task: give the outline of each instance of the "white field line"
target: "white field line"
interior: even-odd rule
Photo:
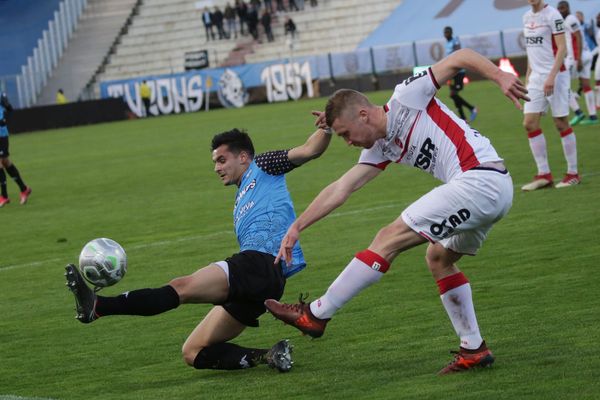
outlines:
[[[6,395],[0,394],[0,400],[55,400],[50,398],[28,397],[24,397],[13,395]]]
[[[128,249],[136,250],[154,247],[167,246],[183,242],[207,239],[220,236],[229,235],[233,235],[233,230],[229,231],[221,231],[204,234],[157,241],[128,246]],[[0,273],[6,271],[25,268],[31,268],[58,263],[65,260],[61,258],[53,258],[44,260],[29,262],[30,263],[17,264],[1,267],[0,268]],[[374,207],[367,208],[359,210],[352,210],[334,213],[329,217],[338,217],[357,214],[394,207],[400,207],[396,204],[385,204]]]
[[[139,245],[128,246],[128,249],[135,249],[135,250],[153,247],[168,246],[173,244],[196,240],[207,239],[214,237],[233,234],[233,231],[220,231],[204,234],[178,238],[138,244]],[[402,204],[394,203],[390,203],[361,209],[338,212],[332,214],[327,218],[341,217],[375,211],[384,209],[397,207],[399,210],[404,208]],[[18,264],[0,267],[0,273],[6,271],[23,268],[36,267],[43,265],[51,264],[59,262],[64,259],[58,258],[54,258],[41,261],[36,261],[22,264]],[[582,178],[600,175],[600,171],[586,173],[581,175]],[[526,183],[517,183],[513,187],[519,188]]]

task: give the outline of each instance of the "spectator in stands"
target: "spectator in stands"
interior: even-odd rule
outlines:
[[[291,18],[286,16],[285,20],[284,29],[285,35],[290,34],[292,39],[295,39],[297,29],[295,24]]]
[[[264,0],[264,6],[267,11],[272,14],[274,12],[272,2],[272,0]]]
[[[148,117],[151,116],[150,109],[152,91],[146,80],[143,80],[141,85],[140,86],[140,96],[144,107],[143,114],[144,117]]]
[[[9,133],[7,127],[7,122],[6,117],[13,109],[5,93],[1,93],[0,96],[0,208],[4,206],[10,202],[7,192],[6,172],[13,179],[20,189],[20,204],[24,205],[27,201],[31,193],[31,188],[26,185],[21,178],[18,170],[9,158]]]
[[[232,37],[232,34],[236,40],[237,39],[236,18],[236,12],[229,2],[228,4],[227,2],[224,13],[224,17],[227,23],[227,37],[230,38]]]
[[[257,10],[257,14],[260,10],[261,6],[261,1],[259,0],[250,0],[250,5],[255,7],[255,9]]]
[[[205,7],[203,11],[202,18],[203,23],[205,27],[206,39],[207,43],[212,37],[212,40],[215,40],[215,37],[213,29],[213,25],[212,16],[208,8],[209,7]]]
[[[296,0],[289,0],[288,3],[290,11],[298,11],[300,10],[295,1]]]
[[[283,0],[276,0],[277,6],[277,11],[280,12],[282,11],[285,12],[287,11],[284,5]]]
[[[64,104],[68,103],[68,99],[65,95],[63,89],[61,88],[60,90],[59,88],[56,94],[56,103],[59,104]]]
[[[477,115],[477,108],[469,103],[458,94],[464,87],[465,70],[463,69],[454,77],[452,81],[448,81],[450,91],[450,95],[456,107],[461,118],[466,121],[465,114],[462,107],[465,106],[470,110],[470,115],[469,122],[473,122]],[[452,27],[448,26],[444,28],[444,36],[447,41],[445,50],[446,56],[461,48],[461,46],[459,38],[453,36],[453,32]]]
[[[246,34],[244,29],[244,25],[248,26],[247,25],[247,15],[248,13],[247,6],[244,1],[240,0],[236,0],[235,5],[236,11],[239,19],[240,25],[240,34],[245,36]]]
[[[261,19],[261,23],[263,26],[268,42],[272,42],[274,41],[274,37],[272,31],[271,24],[272,18],[271,20],[271,15],[267,9],[266,8],[263,12]]]
[[[223,22],[224,20],[224,16],[222,12],[218,6],[214,6],[214,12],[211,14],[211,18],[213,23],[217,28],[219,40],[224,39],[227,37],[226,32],[225,34]]]
[[[258,19],[258,10],[254,5],[250,4],[248,8],[247,20],[247,24],[249,32],[255,40],[258,40],[258,31],[257,29],[259,17]]]

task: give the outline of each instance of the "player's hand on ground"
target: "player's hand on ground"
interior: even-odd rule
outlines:
[[[313,116],[318,117],[315,121],[315,126],[320,129],[327,129],[328,127],[326,123],[326,116],[325,112],[317,111],[314,110],[311,112]]]
[[[503,93],[513,102],[518,109],[522,109],[520,102],[520,100],[528,101],[530,100],[527,94],[528,92],[524,83],[511,73],[501,71],[500,77],[498,83],[501,88]]]
[[[300,233],[292,223],[281,243],[279,251],[275,260],[275,264],[279,263],[282,258],[287,264],[291,264],[292,258],[292,253],[294,245],[298,241]]]

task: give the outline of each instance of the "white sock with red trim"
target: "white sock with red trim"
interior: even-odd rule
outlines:
[[[336,279],[329,287],[327,291],[322,297],[310,303],[310,309],[314,316],[320,319],[327,319],[332,317],[334,313],[359,293],[363,289],[379,281],[383,275],[389,268],[389,263],[384,258],[373,252],[367,249],[356,254],[355,256]]]
[[[472,294],[470,285],[467,279],[463,273],[459,272],[437,281],[441,300],[456,332],[460,339],[462,348],[473,350],[479,348],[483,341],[479,329],[472,299]]]
[[[576,113],[582,112],[580,110],[580,108],[578,102],[578,96],[576,93],[572,92],[570,92],[569,99],[569,105],[572,111]]]
[[[588,86],[583,89],[584,93],[584,96],[586,104],[588,110],[588,114],[590,117],[595,116],[596,116],[596,104],[594,92],[591,87]]]
[[[547,154],[547,149],[545,137],[541,129],[539,129],[528,133],[529,144],[535,161],[537,166],[538,171],[538,175],[542,175],[550,173],[550,171]]]
[[[564,131],[560,133],[563,150],[567,163],[567,172],[570,174],[578,174],[577,161],[577,156],[576,137],[574,133],[572,128],[569,128]]]

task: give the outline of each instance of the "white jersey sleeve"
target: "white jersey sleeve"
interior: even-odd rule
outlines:
[[[435,95],[439,87],[432,73],[430,68],[408,78],[400,84],[396,86],[393,95],[386,105],[390,109],[400,105],[418,110],[424,110]]]
[[[576,17],[570,14],[565,18],[565,30],[567,34],[566,38],[567,54],[570,58],[577,59],[581,56],[579,54],[575,58],[575,49],[577,49],[577,38],[575,34],[581,30],[580,24]]]

